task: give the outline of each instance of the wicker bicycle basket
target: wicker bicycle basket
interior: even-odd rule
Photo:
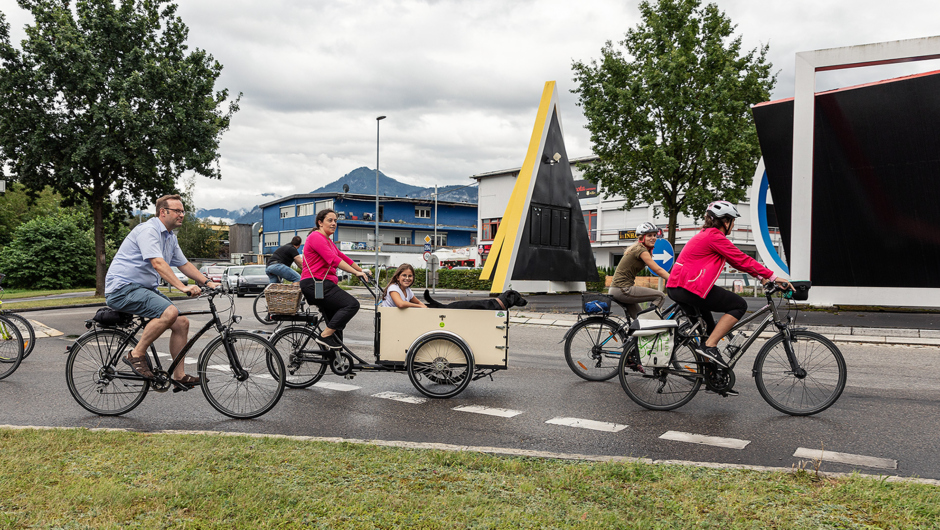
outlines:
[[[274,314],[295,314],[299,310],[302,294],[300,286],[291,284],[271,284],[265,289],[264,294],[267,304],[269,313]]]

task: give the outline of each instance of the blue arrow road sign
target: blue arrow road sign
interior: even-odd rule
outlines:
[[[670,271],[674,263],[674,251],[672,246],[667,239],[658,239],[654,247],[651,255],[653,259],[657,264],[668,272]]]

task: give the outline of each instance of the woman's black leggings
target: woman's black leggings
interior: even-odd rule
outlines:
[[[715,329],[715,322],[711,313],[716,312],[728,314],[739,320],[743,317],[747,309],[747,303],[741,296],[714,285],[711,290],[704,299],[693,293],[681,287],[667,288],[670,299],[681,305],[686,305],[699,309],[710,333]]]
[[[300,284],[301,290],[308,304],[317,306],[323,315],[326,326],[335,330],[343,330],[348,322],[353,318],[360,308],[360,304],[358,300],[329,280],[325,280],[323,284],[323,299],[315,299],[315,281],[309,278],[301,280]]]

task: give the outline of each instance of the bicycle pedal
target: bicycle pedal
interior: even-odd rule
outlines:
[[[349,373],[344,376],[345,379],[350,380],[354,379],[355,375],[354,373]]]

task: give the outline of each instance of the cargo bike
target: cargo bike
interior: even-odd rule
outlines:
[[[270,341],[283,359],[287,371],[286,386],[293,388],[305,388],[318,383],[328,368],[336,375],[351,379],[359,372],[406,372],[413,385],[421,394],[433,398],[448,398],[458,395],[472,382],[508,368],[509,311],[458,309],[411,308],[406,309],[378,307],[374,317],[374,361],[367,361],[344,345],[341,350],[326,350],[315,341],[322,330],[323,318],[314,308],[300,309],[302,296],[296,287],[284,284],[272,284],[264,293],[268,307],[268,317],[279,324]],[[378,285],[370,281],[365,284],[374,300],[378,300]]]

